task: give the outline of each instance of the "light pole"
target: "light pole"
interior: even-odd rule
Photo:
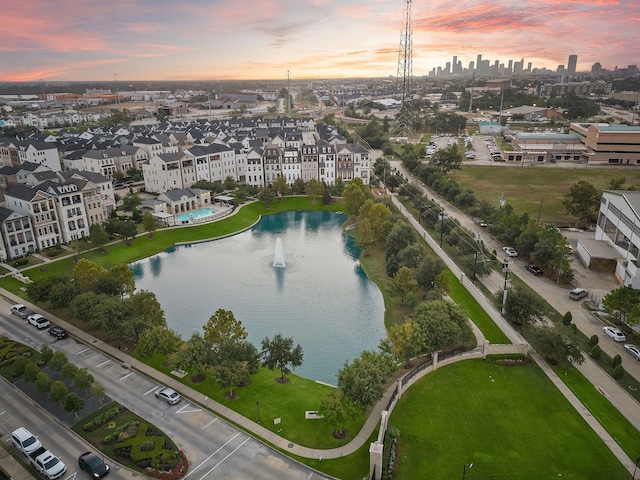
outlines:
[[[260,407],[259,400],[256,400],[257,412],[258,421],[259,425],[261,423],[260,418]]]
[[[503,298],[501,314],[504,316],[506,312],[507,291],[508,274],[510,271],[508,267],[508,259],[505,259],[503,263],[504,281]]]
[[[632,476],[632,480],[635,480],[636,476],[636,472],[638,468],[638,464],[640,463],[640,457],[639,455],[636,459],[634,471]]]
[[[440,247],[442,250],[443,240],[443,225],[445,217],[445,213],[443,208],[439,215],[440,221],[441,222],[440,229]]]
[[[471,469],[473,465],[473,463],[469,463],[471,464],[464,464],[463,471],[463,475],[462,480],[465,480],[466,474],[466,470],[467,468]]]

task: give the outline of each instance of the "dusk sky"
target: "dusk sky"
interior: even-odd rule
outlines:
[[[405,0],[10,0],[0,0],[0,81],[111,80],[116,73],[118,80],[184,80],[284,79],[290,70],[291,79],[346,77],[384,77],[397,74],[398,51]],[[413,0],[413,76],[426,75],[431,68],[444,65],[456,54],[465,68],[480,53],[492,62],[524,59],[535,67],[555,69],[560,64],[566,65],[569,54],[578,54],[578,71],[587,71],[596,60],[608,69],[640,63],[640,1],[608,0],[502,0],[484,1],[462,0]]]

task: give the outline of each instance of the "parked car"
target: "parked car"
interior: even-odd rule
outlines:
[[[531,273],[536,276],[540,276],[543,275],[543,271],[538,267],[532,264],[527,264],[526,266],[525,264],[525,269]]]
[[[17,315],[21,318],[24,319],[28,318],[28,316],[33,314],[34,312],[32,311],[24,305],[20,304],[16,304],[11,307],[11,313]]]
[[[487,227],[487,223],[483,220],[481,218],[475,217],[474,219],[473,217],[473,221],[479,225],[481,227]]]
[[[35,326],[40,330],[42,329],[51,326],[50,321],[40,314],[33,314],[28,317],[28,321],[31,325]]]
[[[65,338],[69,335],[68,334],[66,330],[62,328],[57,326],[54,326],[48,329],[49,334],[57,339],[61,339]]]
[[[640,361],[640,347],[637,346],[633,344],[625,344],[623,348],[628,353],[633,356],[636,360]]]
[[[172,389],[167,387],[163,387],[155,391],[154,394],[157,398],[164,400],[170,405],[174,405],[178,403],[181,399],[181,397],[176,391]]]
[[[587,296],[588,294],[587,290],[581,288],[577,288],[572,290],[569,292],[569,297],[572,299],[577,301]]]
[[[94,479],[99,479],[103,477],[109,473],[110,468],[99,456],[94,453],[90,452],[86,452],[79,456],[78,463],[79,467],[83,470],[87,471]]]
[[[20,450],[23,454],[27,456],[41,447],[41,443],[36,436],[35,436],[24,427],[20,427],[12,432],[11,437],[12,442],[16,448]]]
[[[623,342],[626,341],[626,337],[624,333],[619,329],[615,327],[607,326],[603,328],[603,330],[607,335],[615,341],[619,342]]]
[[[518,255],[518,254],[515,249],[514,249],[511,247],[503,247],[503,250],[506,255],[510,257],[517,257]]]

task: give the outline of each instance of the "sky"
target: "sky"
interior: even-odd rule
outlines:
[[[578,71],[588,71],[596,61],[608,69],[640,63],[640,0],[477,0],[70,0],[0,0],[0,81],[175,80],[204,80],[287,79],[334,78],[395,76],[398,69],[398,52],[405,21],[405,8],[410,1],[413,27],[413,76],[426,75],[433,67],[444,66],[455,54],[465,67],[481,53],[484,59],[506,63],[511,59],[555,70],[560,63],[566,65],[569,54],[578,54]]]

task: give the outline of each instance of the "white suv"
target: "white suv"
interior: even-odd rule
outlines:
[[[16,430],[12,432],[11,437],[12,442],[16,448],[18,448],[23,454],[27,456],[42,446],[40,441],[24,427],[21,427]]]

